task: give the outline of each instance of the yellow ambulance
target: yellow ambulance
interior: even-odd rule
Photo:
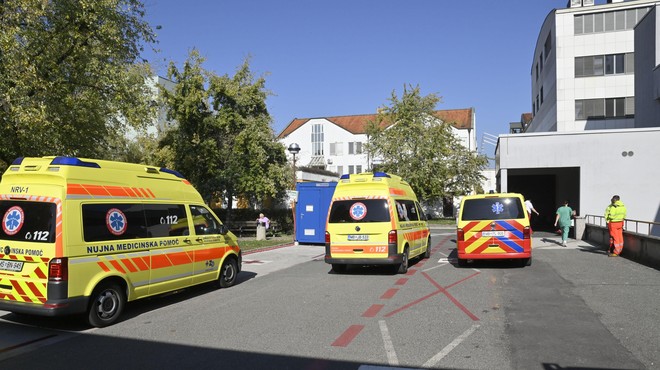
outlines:
[[[518,259],[524,267],[532,264],[532,251],[531,232],[528,213],[525,208],[523,195],[516,193],[492,193],[465,196],[461,201],[457,223],[457,264],[462,267],[467,265],[468,260],[487,259]]]
[[[117,321],[127,302],[206,282],[216,282],[221,288],[233,285],[241,268],[242,256],[235,237],[205,204],[201,196],[183,176],[175,171],[151,166],[71,157],[45,157],[41,158],[18,158],[7,169],[0,184],[0,214],[2,221],[0,238],[0,310],[47,316],[86,313],[89,324],[98,327],[110,325]]]
[[[408,183],[399,176],[382,172],[349,174],[342,175],[335,189],[331,202],[326,223],[325,246],[325,262],[332,265],[333,272],[342,272],[350,265],[393,265],[397,273],[407,273],[409,259],[417,257],[426,258],[430,257],[431,240],[426,218],[416,196]]]

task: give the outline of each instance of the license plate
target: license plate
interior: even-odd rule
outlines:
[[[18,272],[22,271],[23,266],[23,262],[21,261],[16,261],[0,260],[0,270]]]
[[[482,237],[504,237],[505,235],[505,231],[482,231]]]
[[[363,235],[348,235],[347,240],[350,241],[367,241],[369,240],[369,236],[367,235],[361,234]]]

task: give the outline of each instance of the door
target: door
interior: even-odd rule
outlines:
[[[309,184],[299,184],[298,189],[299,194],[296,209],[296,240],[301,243],[325,243],[325,225],[329,207],[336,183],[311,183]]]

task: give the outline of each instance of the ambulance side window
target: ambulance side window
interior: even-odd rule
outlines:
[[[190,209],[193,220],[194,227],[196,235],[211,234],[220,234],[220,224],[215,218],[213,214],[206,207],[202,206],[197,206],[191,205]]]
[[[417,210],[420,220],[424,221],[428,221],[427,220],[426,214],[423,211],[423,210],[421,206],[418,202],[415,202],[415,207],[416,205]]]
[[[399,217],[399,221],[419,221],[419,214],[415,205],[415,202],[411,200],[400,200],[396,201],[397,205],[397,210]]]
[[[187,235],[189,234],[189,226],[184,205],[166,204],[148,204],[144,206],[145,210],[145,216],[147,227],[147,232],[149,237],[161,237]]]
[[[148,237],[148,235],[144,213],[144,207],[140,204],[120,204],[113,203],[109,204],[82,204],[83,233],[85,241],[90,242],[110,240],[135,239]]]

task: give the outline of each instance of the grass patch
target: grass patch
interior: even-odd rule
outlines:
[[[246,237],[238,238],[238,244],[243,252],[267,248],[280,245],[293,243],[293,235],[282,235],[284,236],[271,237],[264,240],[256,240],[256,237]]]
[[[443,225],[451,225],[455,226],[456,224],[456,219],[452,218],[445,218],[441,219],[437,219],[427,220],[428,224]]]

